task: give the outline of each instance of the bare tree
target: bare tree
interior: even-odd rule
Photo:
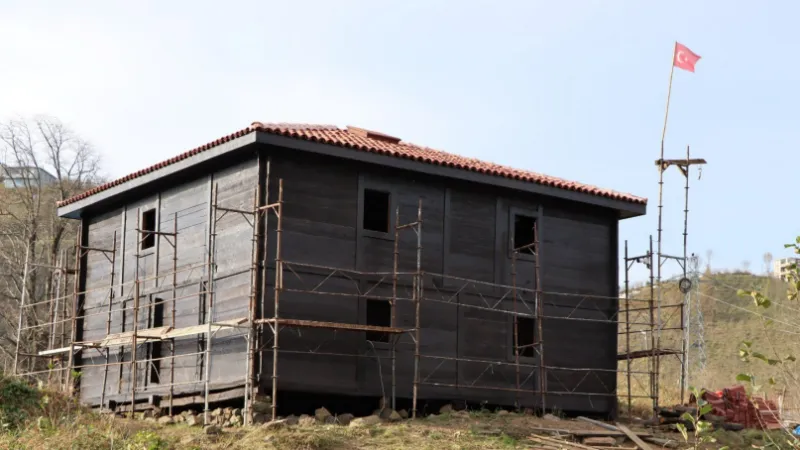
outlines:
[[[711,271],[711,260],[713,255],[713,251],[709,248],[706,252],[706,271],[709,272]]]
[[[0,319],[0,332],[3,336],[0,347],[5,357],[10,357],[16,344],[18,312],[23,298],[26,304],[34,305],[50,298],[54,285],[53,267],[63,263],[62,251],[74,245],[77,221],[58,218],[56,214],[56,202],[66,199],[85,190],[99,182],[99,156],[93,147],[56,118],[40,116],[31,118],[19,118],[0,123],[0,173],[3,183],[0,193]],[[38,325],[52,317],[52,307],[45,306],[26,309],[24,328]],[[22,344],[32,353],[48,330],[44,328],[31,328]]]

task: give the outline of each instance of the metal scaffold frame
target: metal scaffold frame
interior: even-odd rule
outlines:
[[[265,354],[272,352],[271,396],[272,418],[278,418],[279,355],[295,353],[375,358],[380,362],[381,356],[366,353],[345,354],[280,348],[280,330],[305,328],[382,333],[390,336],[391,392],[383,392],[384,406],[388,400],[394,409],[397,401],[397,345],[403,335],[413,342],[412,417],[417,417],[421,386],[453,387],[459,389],[512,391],[520,408],[522,394],[538,398],[536,407],[544,411],[550,402],[549,396],[570,395],[596,397],[617,397],[616,384],[606,387],[601,375],[624,373],[629,381],[627,395],[629,409],[633,398],[649,398],[658,406],[658,358],[663,352],[658,348],[653,283],[647,300],[629,297],[627,274],[631,262],[648,262],[653,277],[653,248],[643,257],[628,257],[626,242],[626,287],[624,303],[617,297],[544,291],[541,281],[539,221],[533,222],[533,242],[510,250],[511,284],[492,283],[425,271],[422,265],[423,204],[419,199],[414,221],[401,223],[399,206],[395,215],[392,271],[368,272],[289,261],[284,258],[283,237],[284,180],[278,179],[277,201],[270,203],[269,160],[264,181],[255,188],[252,210],[219,205],[218,185],[214,182],[209,196],[209,216],[206,257],[202,264],[179,266],[179,215],[174,213],[172,231],[142,230],[140,213],[137,209],[135,267],[133,280],[119,282],[115,266],[125,264],[117,258],[118,238],[114,232],[111,250],[84,246],[78,233],[73,273],[79,275],[81,262],[89,251],[101,252],[111,264],[109,287],[80,290],[81,276],[75,276],[72,296],[53,295],[51,308],[63,307],[66,298],[72,299],[72,315],[61,318],[57,312],[45,326],[53,334],[59,323],[72,323],[69,341],[54,349],[55,338],[50,335],[49,348],[37,354],[48,359],[68,352],[69,367],[18,373],[31,378],[65,369],[67,375],[89,367],[102,367],[103,379],[100,407],[107,408],[108,372],[111,367],[119,366],[118,397],[123,394],[123,367],[127,365],[130,377],[127,395],[128,408],[117,402],[117,410],[136,411],[137,392],[151,392],[140,388],[137,378],[140,365],[153,368],[156,361],[170,361],[169,382],[157,386],[168,392],[168,409],[172,413],[176,387],[184,386],[192,392],[202,392],[204,416],[208,422],[213,387],[212,373],[214,335],[224,328],[245,339],[246,351],[242,380],[245,424],[253,420],[252,404],[259,388],[256,370]],[[421,321],[425,305],[435,303],[505,315],[513,321],[513,358],[488,359],[428,354],[422,351],[423,331]],[[561,367],[548,364],[544,354],[544,320],[570,320],[624,326],[626,347],[616,360],[627,360],[626,368]],[[252,229],[251,257],[246,267],[232,269],[234,274],[250,274],[247,317],[216,320],[218,222],[226,215],[242,217]],[[390,326],[316,321],[282,317],[280,308],[282,295],[288,292],[356,299],[375,298],[387,300],[390,305]],[[165,241],[172,250],[171,271],[140,276],[140,243],[149,235]],[[169,322],[167,327],[140,326],[141,298],[162,292],[171,293]],[[485,365],[487,369],[471,382],[442,383],[429,380],[446,361]],[[272,316],[266,316],[269,226],[271,217],[275,218],[273,305]],[[177,301],[199,301],[204,311],[196,325],[176,327]],[[99,339],[78,340],[77,323],[101,314],[106,316],[105,335]],[[175,381],[175,360],[190,357],[201,358],[202,377],[189,381]],[[284,275],[296,275],[301,267],[328,274],[311,288],[286,287]],[[400,236],[407,231],[414,233],[415,269],[400,271]],[[479,383],[486,372],[504,366],[515,372],[507,387]],[[82,301],[88,292],[107,291],[102,311],[82,314]],[[175,339],[190,336],[205,337],[205,343],[197,352],[176,354]],[[533,263],[533,289],[518,283],[519,258],[524,252]],[[334,277],[353,280],[359,288],[354,293],[326,290],[325,283]],[[629,335],[648,329],[652,343],[643,351],[632,351]],[[134,314],[132,330],[113,333],[112,314]],[[408,302],[413,309],[413,327],[399,327],[397,309],[399,302]],[[152,351],[139,354],[137,346],[166,341],[169,345],[169,356],[156,358]],[[521,345],[518,318],[532,319],[536,322],[528,344]],[[648,395],[636,395],[631,390],[630,380],[641,375],[650,376]],[[76,364],[76,353],[99,351],[103,364]],[[580,385],[594,376],[609,392],[583,392]],[[633,370],[630,360],[648,356],[653,362],[646,371]],[[191,274],[197,269],[205,272],[202,280],[178,283],[178,274]],[[567,387],[560,378],[559,373],[580,373],[582,377],[578,383]],[[469,304],[459,301],[459,295],[473,293],[483,304]],[[421,360],[440,360],[438,367],[424,372]],[[545,315],[549,306],[569,310],[559,315]],[[522,362],[521,355],[532,346],[533,362]],[[376,296],[377,289],[391,287],[391,296]],[[178,295],[180,289],[199,285],[194,293]],[[111,361],[111,348],[119,347],[119,361]],[[596,306],[598,301],[616,305],[613,311]],[[124,346],[130,346],[130,361],[124,361]],[[150,300],[146,306],[150,318],[155,305]],[[481,293],[487,290],[494,292],[490,301]],[[445,293],[441,288],[445,281],[451,288]],[[410,289],[410,295],[401,294],[400,289]],[[563,298],[575,300],[566,307]]]
[[[691,338],[689,334],[690,329],[689,325],[693,320],[691,306],[691,292],[693,284],[693,280],[689,278],[689,266],[694,255],[690,257],[688,253],[689,182],[690,171],[693,165],[701,167],[707,164],[705,159],[691,157],[690,146],[686,145],[686,159],[664,159],[664,149],[662,136],[661,158],[655,161],[659,174],[659,193],[655,284],[657,290],[656,341],[654,347],[658,349],[662,348],[662,332],[670,330],[667,325],[673,316],[662,317],[662,311],[664,307],[664,289],[662,277],[662,269],[664,264],[669,261],[673,261],[678,264],[682,274],[678,282],[678,287],[682,295],[676,314],[680,314],[680,348],[674,353],[677,357],[680,365],[679,388],[680,404],[684,403],[689,377],[689,342]],[[670,166],[675,166],[680,171],[684,178],[684,207],[683,212],[682,255],[678,256],[662,253],[663,215],[663,197],[664,173]],[[655,373],[660,374],[661,361],[659,355],[655,355]],[[655,386],[656,398],[660,388],[658,378]]]

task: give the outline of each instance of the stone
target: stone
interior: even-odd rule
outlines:
[[[353,414],[345,413],[347,414],[343,414],[336,416],[336,423],[345,426],[349,425],[350,423],[354,418]]]
[[[402,420],[402,418],[399,413],[393,410],[392,410],[390,415],[388,419],[389,422],[398,422]]]
[[[361,418],[357,418],[351,421],[349,425],[351,427],[356,427],[373,426],[379,424],[381,421],[380,417],[376,415],[373,415]]]
[[[241,426],[243,423],[242,418],[243,417],[234,415],[229,419],[228,423],[229,421],[230,426]]]
[[[270,417],[265,414],[258,413],[254,413],[252,416],[252,424],[264,424],[270,421]]]
[[[169,416],[163,416],[159,418],[157,420],[158,424],[167,425],[175,423],[173,417]]]
[[[312,426],[316,423],[316,419],[307,415],[304,414],[299,417],[298,421],[298,425],[301,426]]]
[[[151,423],[157,423],[156,419],[153,417],[147,417],[143,420],[146,422]]]
[[[440,408],[439,413],[442,414],[451,413],[453,410],[453,408],[451,404],[446,404]]]
[[[285,418],[287,425],[293,426],[294,425],[298,425],[299,421],[299,419],[297,416],[291,415]]]
[[[385,408],[381,410],[380,410],[375,414],[373,415],[377,415],[383,420],[389,420],[389,419],[391,415],[394,411],[390,408]]]
[[[409,418],[409,414],[406,409],[401,409],[403,410],[398,411],[398,413],[402,419],[407,419]]]
[[[197,416],[193,415],[190,415],[186,416],[185,421],[186,425],[190,427],[199,426],[201,423],[202,419]]]
[[[558,417],[552,414],[548,414],[550,413],[546,414],[542,417],[545,420],[555,421],[559,421],[562,420]]]
[[[181,423],[185,421],[185,416],[181,415],[172,416],[174,423]]]
[[[587,446],[600,447],[607,447],[616,446],[617,442],[615,438],[611,437],[588,437],[583,439],[582,444]]]
[[[531,408],[525,408],[523,412],[524,415],[530,415],[528,416],[534,415],[534,410]]]
[[[237,416],[241,417],[242,415],[242,409],[238,408],[234,408],[236,409],[233,409],[232,414],[233,416]]]
[[[279,420],[270,421],[266,423],[262,426],[263,429],[268,430],[275,430],[284,428],[288,426],[289,425],[287,419],[277,419]]]
[[[203,430],[204,434],[209,435],[215,435],[220,433],[221,431],[220,427],[216,425],[206,425]]]
[[[330,412],[324,407],[322,407],[315,410],[315,417],[317,421],[324,423],[326,423],[327,419],[332,416]]]
[[[223,412],[223,410],[219,408],[215,408],[217,409],[212,410],[210,414],[211,417],[218,417],[222,416]]]
[[[501,409],[497,411],[497,415],[509,415],[510,413],[509,411],[504,409]]]

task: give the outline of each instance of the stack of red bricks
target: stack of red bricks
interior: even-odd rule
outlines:
[[[746,428],[765,429],[776,429],[781,427],[778,409],[774,402],[758,397],[748,398],[744,386],[734,386],[715,392],[705,392],[703,398],[713,407],[710,414],[726,418],[724,422],[738,424]]]

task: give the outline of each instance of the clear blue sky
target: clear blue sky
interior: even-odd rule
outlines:
[[[677,39],[702,56],[695,74],[676,70],[667,143],[667,157],[683,157],[686,145],[710,162],[699,182],[693,179],[690,220],[690,250],[703,256],[712,249],[712,268],[736,268],[749,261],[753,270],[762,270],[764,252],[783,253],[782,244],[800,233],[797,209],[783,204],[794,192],[800,118],[797,52],[800,6],[791,2],[669,1],[533,1],[501,2],[448,1],[136,2],[80,2],[80,8],[57,2],[0,2],[0,117],[41,112],[57,116],[94,143],[104,156],[107,175],[116,177],[248,125],[253,120],[350,124],[379,130],[419,144],[649,197],[649,215],[623,222],[619,237],[630,240],[633,251],[642,253],[656,228],[657,174],[653,161],[657,159],[673,43]],[[675,171],[668,174],[665,201],[665,253],[681,252],[683,178]]]

